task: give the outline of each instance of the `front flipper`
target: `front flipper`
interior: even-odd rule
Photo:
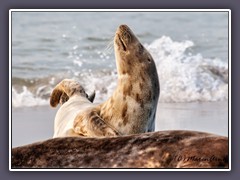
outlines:
[[[85,136],[90,137],[104,137],[119,136],[122,134],[116,130],[108,124],[99,116],[97,112],[92,110],[87,113],[77,115],[74,121],[74,126],[73,128],[75,133]]]
[[[93,102],[95,97],[95,90],[89,97],[88,95],[83,87],[80,83],[72,79],[64,79],[58,84],[56,86],[53,90],[50,97],[50,104],[52,107],[56,107],[59,104],[63,105],[64,103],[68,101],[71,96],[76,95],[76,94],[80,96],[85,97],[91,102]]]
[[[69,129],[66,133],[66,137],[85,137],[83,135],[75,133],[76,132],[72,129]]]

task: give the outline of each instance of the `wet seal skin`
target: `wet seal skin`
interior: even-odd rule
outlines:
[[[100,138],[87,138],[73,137],[57,138],[12,149],[11,164],[12,168],[229,168],[228,147],[228,138],[226,137],[201,132],[191,131],[162,131],[160,132],[156,132],[146,133],[124,136]]]
[[[59,103],[62,104],[55,118],[55,130],[54,137],[73,136],[98,137],[102,137],[126,135],[150,132],[155,131],[155,117],[160,90],[158,76],[155,64],[153,59],[149,52],[145,49],[131,30],[127,25],[120,25],[115,34],[114,41],[114,45],[118,76],[118,83],[116,88],[111,97],[106,101],[100,104],[91,104],[83,88],[80,84],[73,80],[62,81],[54,90],[51,96],[50,102],[51,106],[56,107]]]

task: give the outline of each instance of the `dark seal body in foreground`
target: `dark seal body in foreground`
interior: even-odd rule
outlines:
[[[15,148],[12,149],[11,164],[13,168],[228,168],[228,138],[221,136],[206,133],[190,131],[162,131],[160,132],[156,132],[133,135],[107,138],[92,138],[70,137],[52,139],[42,142]]]

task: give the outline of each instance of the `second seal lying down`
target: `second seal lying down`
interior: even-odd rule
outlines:
[[[11,159],[12,164],[12,168],[229,168],[228,142],[228,138],[212,134],[193,131],[161,131],[159,132],[155,132],[138,134],[126,136],[99,138],[78,138],[74,137],[56,138],[12,149]]]
[[[151,132],[155,130],[155,117],[160,90],[158,76],[155,64],[151,55],[143,46],[127,25],[120,25],[116,32],[114,40],[114,45],[118,76],[118,85],[112,96],[104,103],[97,105],[90,102],[87,95],[82,87],[76,82],[72,80],[65,80],[58,84],[51,95],[50,103],[54,108],[59,103],[63,102],[64,103],[58,111],[55,120],[54,137],[69,136],[76,136],[97,137],[112,136],[136,134],[147,132]],[[94,100],[93,96],[89,98]]]

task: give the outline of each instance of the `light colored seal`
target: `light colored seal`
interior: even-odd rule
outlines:
[[[72,133],[67,133],[67,134],[80,135],[90,137],[109,136],[113,136],[135,134],[154,131],[155,127],[155,117],[160,90],[158,76],[155,64],[151,55],[143,46],[127,25],[120,25],[116,32],[114,40],[114,45],[116,61],[118,73],[118,85],[112,96],[105,102],[99,105],[95,105],[84,101],[88,101],[84,91],[83,96],[73,96],[73,93],[68,93],[68,91],[72,91],[76,92],[76,88],[71,85],[63,83],[56,88],[64,95],[63,102],[70,98],[60,109],[56,117],[55,121],[59,122],[63,121],[65,122],[70,121],[66,127],[67,122],[62,124]],[[56,92],[51,95],[51,105],[56,106],[59,102],[61,103],[59,96],[55,97]],[[81,102],[77,99],[80,98]]]
[[[70,79],[65,79],[59,83],[54,89],[51,95],[50,104],[53,107],[57,107],[58,103],[62,104],[57,113],[55,117],[54,128],[54,138],[58,137],[73,136],[85,136],[92,137],[103,136],[107,136],[105,133],[108,133],[108,136],[113,136],[119,134],[111,128],[108,128],[108,125],[103,121],[102,121],[100,117],[96,117],[97,115],[92,111],[96,105],[92,104],[95,97],[95,91],[92,95],[88,96],[83,87],[79,83],[74,80]],[[76,127],[74,130],[74,120],[81,115],[81,117],[86,117],[82,121],[81,127]]]

